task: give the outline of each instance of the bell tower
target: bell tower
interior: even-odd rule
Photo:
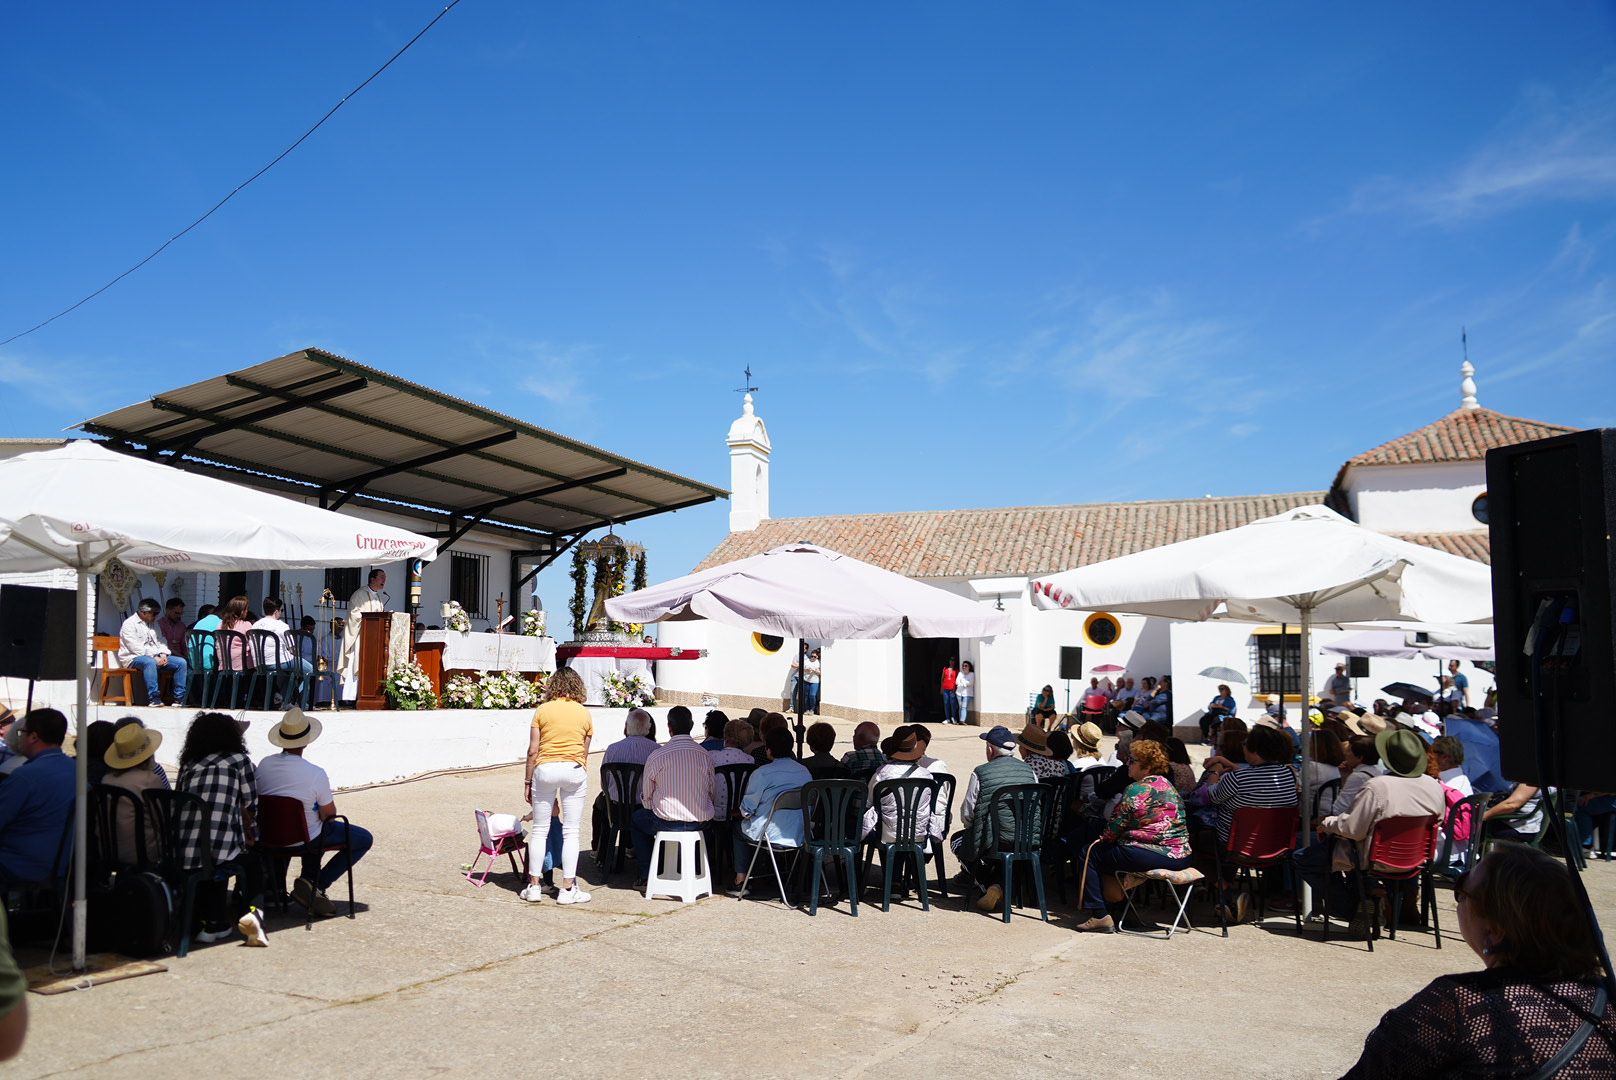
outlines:
[[[743,389],[743,413],[730,427],[727,438],[731,463],[731,506],[729,526],[731,532],[750,531],[769,518],[769,463],[772,447],[763,421],[754,411],[750,370],[746,370],[747,384]]]

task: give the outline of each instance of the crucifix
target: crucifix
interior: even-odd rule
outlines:
[[[752,374],[748,364],[744,369],[744,384],[742,388],[738,388],[734,392],[746,394],[757,391],[759,388],[752,384]]]
[[[496,632],[504,633],[504,610],[506,602],[503,593],[500,593],[496,600]]]

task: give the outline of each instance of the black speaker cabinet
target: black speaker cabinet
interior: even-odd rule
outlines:
[[[1081,646],[1063,646],[1060,650],[1060,680],[1080,680],[1084,678],[1083,659],[1083,650]]]
[[[1349,678],[1360,679],[1369,677],[1369,657],[1347,657],[1347,674]]]
[[[73,605],[78,597],[76,591],[7,584],[0,587],[0,676],[46,680],[73,679],[77,675],[73,643]]]
[[[1511,780],[1593,791],[1616,791],[1616,623],[1613,619],[1612,583],[1616,573],[1616,549],[1610,540],[1616,524],[1616,428],[1584,431],[1489,451],[1486,461],[1486,507],[1490,536],[1502,772]]]

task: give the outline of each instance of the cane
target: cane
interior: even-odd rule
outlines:
[[[1079,877],[1078,886],[1077,906],[1081,909],[1083,905],[1084,893],[1086,887],[1087,871],[1093,848],[1103,840],[1102,836],[1093,841],[1086,849],[1082,872]]]

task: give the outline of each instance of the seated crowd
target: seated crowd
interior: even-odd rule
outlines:
[[[261,617],[252,612],[246,595],[238,595],[219,607],[203,604],[196,622],[185,624],[185,602],[176,596],[160,606],[156,599],[145,598],[119,628],[118,663],[139,675],[150,707],[184,706],[195,675],[225,669],[244,673],[260,666],[277,672],[273,689],[278,704],[308,705],[308,679],[319,663],[312,616],[304,616],[296,632],[285,622],[286,606],[277,596],[264,598]],[[166,701],[160,678],[164,669],[173,673]],[[230,688],[232,692],[247,690],[244,685]]]

